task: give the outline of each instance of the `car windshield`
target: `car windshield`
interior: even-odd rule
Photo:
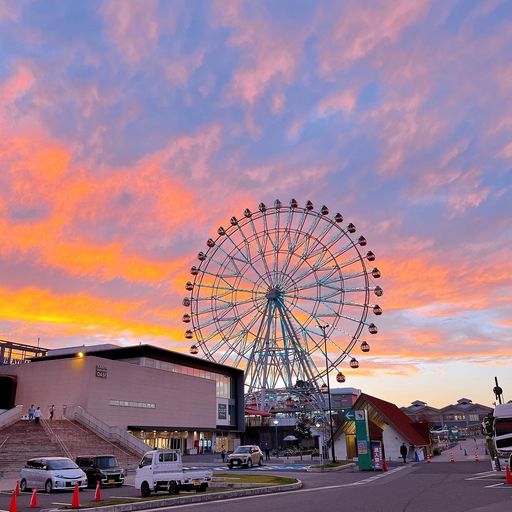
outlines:
[[[59,459],[57,460],[51,460],[47,461],[47,468],[50,470],[59,470],[74,469],[78,469],[78,467],[76,463],[69,459]]]
[[[245,446],[240,446],[233,452],[236,453],[250,453],[251,449],[251,447]]]
[[[98,467],[103,469],[114,468],[118,466],[118,463],[115,457],[107,456],[103,456],[105,457],[97,457],[96,460],[96,464]]]

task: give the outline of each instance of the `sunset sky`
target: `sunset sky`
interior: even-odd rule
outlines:
[[[347,384],[403,406],[417,399],[439,407],[465,397],[490,406],[495,375],[499,378],[507,400],[512,399],[512,1],[469,2],[465,0],[327,1],[284,0],[278,1],[10,1],[0,0],[0,338],[51,347],[101,343],[146,343],[188,352],[182,323],[184,287],[197,254],[221,224],[262,202],[298,200],[339,211],[367,238],[381,273],[383,314],[369,354],[357,353],[361,368],[347,371]]]

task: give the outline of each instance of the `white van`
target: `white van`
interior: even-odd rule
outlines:
[[[20,490],[24,491],[31,488],[44,489],[48,494],[54,490],[73,490],[75,485],[78,484],[80,489],[87,488],[87,478],[85,474],[72,459],[61,457],[47,457],[45,458],[36,458],[28,460],[24,468],[22,468],[20,475]]]
[[[209,470],[191,470],[183,469],[181,454],[178,450],[153,450],[147,452],[143,457],[136,471],[135,482],[135,487],[140,490],[142,496],[147,497],[152,492],[156,492],[162,490],[172,494],[177,494],[182,490],[195,490],[198,492],[202,492],[206,490],[209,482],[211,482],[213,473]]]

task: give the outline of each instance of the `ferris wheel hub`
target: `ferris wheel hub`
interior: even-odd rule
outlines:
[[[283,294],[283,293],[280,288],[276,287],[272,288],[270,288],[266,294],[265,297],[270,300],[275,300],[280,298]]]

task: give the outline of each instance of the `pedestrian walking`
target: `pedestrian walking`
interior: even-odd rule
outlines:
[[[407,456],[408,450],[404,442],[400,447],[400,454],[403,459],[403,462],[405,463],[408,461],[406,460]]]
[[[53,420],[54,414],[55,406],[56,405],[52,404],[49,409],[49,420]]]
[[[30,422],[32,422],[34,417],[34,406],[33,404],[29,407],[28,412],[28,418]]]
[[[223,445],[222,447],[221,454],[222,461],[224,464],[226,457],[226,451]]]
[[[270,448],[267,443],[265,446],[265,460],[270,460]]]
[[[39,406],[38,406],[34,412],[34,418],[35,424],[39,424],[39,423],[41,416],[41,410]]]

